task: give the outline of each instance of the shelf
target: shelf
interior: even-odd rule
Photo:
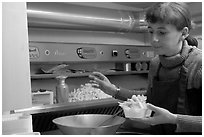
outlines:
[[[105,75],[127,75],[142,74],[146,74],[149,72],[147,71],[126,71],[128,72],[124,71],[114,71],[112,72],[101,72]],[[59,74],[33,74],[35,75],[31,75],[31,79],[52,79],[56,78]],[[69,73],[65,74],[69,76],[67,77],[86,77],[90,75],[92,73],[88,72],[84,72],[86,73]]]

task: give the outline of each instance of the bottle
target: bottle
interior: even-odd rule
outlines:
[[[125,63],[124,66],[124,70],[127,71],[131,71],[131,63]]]
[[[69,87],[68,86],[65,81],[67,77],[68,76],[57,76],[56,78],[58,82],[56,88],[56,103],[61,103],[68,102]]]
[[[143,71],[147,71],[148,67],[148,66],[147,62],[142,62],[142,69]]]
[[[142,64],[139,62],[138,61],[135,65],[136,72],[137,71],[141,71],[142,67]]]

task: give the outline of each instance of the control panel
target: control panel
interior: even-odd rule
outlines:
[[[153,57],[155,56],[153,50],[151,46],[131,46],[123,45],[125,46],[111,45],[97,45],[89,44],[91,45],[85,44],[77,44],[55,43],[34,43],[30,42],[29,48],[30,60],[32,62],[70,62],[85,61],[89,62],[96,61],[103,61],[124,62],[129,62],[144,61],[148,61]]]

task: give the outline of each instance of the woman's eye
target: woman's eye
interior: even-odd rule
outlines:
[[[167,32],[159,31],[158,34],[161,35],[165,35],[166,33]]]
[[[154,32],[151,30],[147,31],[152,34]]]

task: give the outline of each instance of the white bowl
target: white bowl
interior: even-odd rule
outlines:
[[[147,109],[142,109],[128,108],[124,107],[126,108],[123,108],[124,112],[126,118],[142,118],[146,117],[146,115]]]

